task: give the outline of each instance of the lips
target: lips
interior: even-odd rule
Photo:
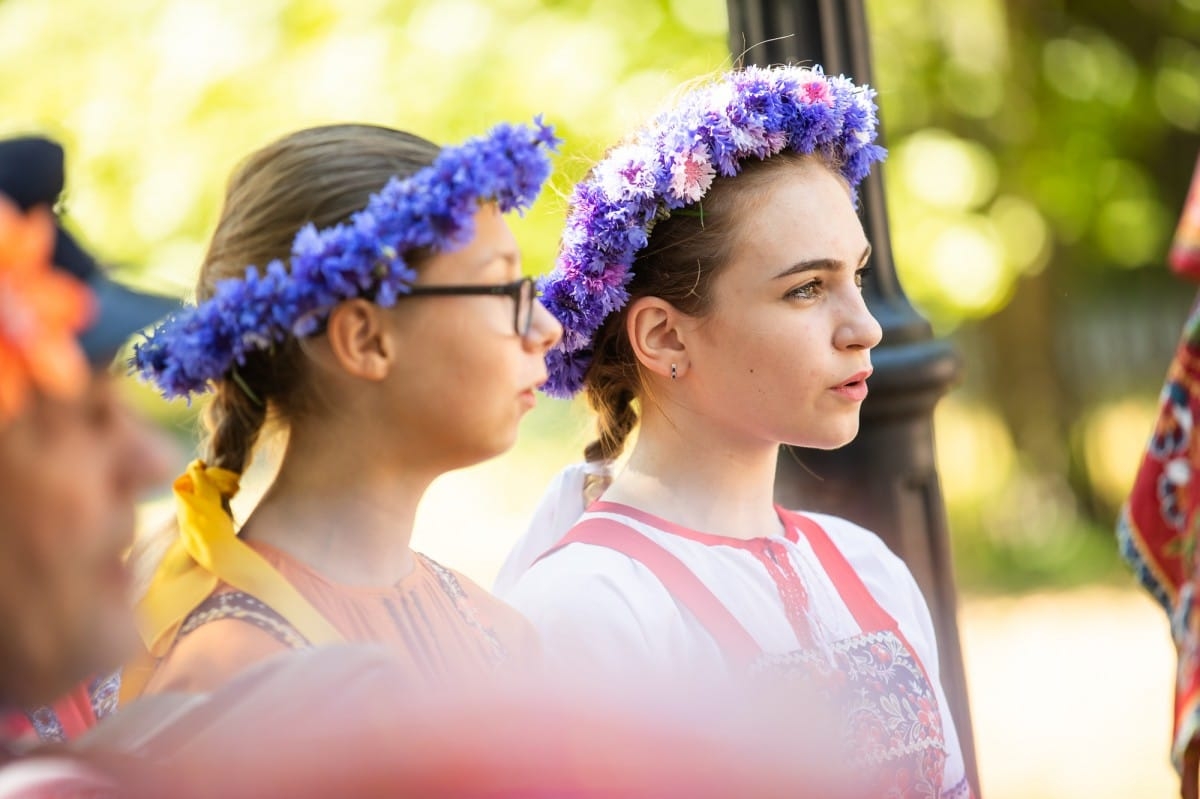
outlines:
[[[866,369],[856,373],[846,380],[839,384],[834,386],[831,390],[846,399],[853,402],[861,402],[866,398],[868,391],[866,382],[874,370]]]
[[[530,409],[536,405],[536,398],[537,390],[545,383],[545,377],[532,386],[527,388],[518,395],[523,405]]]

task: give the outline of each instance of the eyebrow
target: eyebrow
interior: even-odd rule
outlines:
[[[799,262],[779,272],[772,280],[779,279],[810,271],[836,271],[844,266],[844,262],[836,259],[826,258],[818,258]],[[858,262],[858,266],[862,266],[869,258],[872,252],[872,246],[868,243]]]
[[[520,273],[521,261],[519,253],[515,251],[500,251],[493,252],[482,258],[475,264],[475,271],[480,272],[497,261],[504,261],[508,267],[515,267]]]

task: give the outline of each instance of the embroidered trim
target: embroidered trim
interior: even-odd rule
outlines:
[[[26,711],[26,715],[30,722],[39,740],[48,743],[61,743],[66,741],[65,732],[55,710],[50,706],[43,706],[32,710]]]
[[[89,684],[88,691],[93,711],[97,721],[102,720],[117,710],[121,681],[121,672],[117,671],[111,674],[97,678]]]
[[[965,799],[971,796],[971,788],[965,774],[955,785],[940,794],[941,799]]]
[[[1136,530],[1129,508],[1125,507],[1119,517],[1116,529],[1119,553],[1140,584],[1164,609],[1169,615],[1174,609],[1174,600],[1167,581],[1163,578],[1155,567],[1155,563],[1146,555],[1147,548]]]
[[[452,572],[425,555],[417,553],[418,557],[428,566],[438,579],[443,590],[452,600],[461,617],[467,625],[477,632],[486,643],[488,661],[494,666],[504,663],[510,659],[510,654],[493,629],[482,622],[479,617],[478,608],[471,600],[456,577]]]
[[[301,649],[310,647],[311,643],[280,614],[261,601],[249,594],[237,591],[212,594],[187,617],[180,629],[177,640],[208,623],[229,618],[245,622],[266,632],[289,649]]]
[[[747,539],[742,539],[694,530],[629,505],[601,499],[588,506],[581,521],[587,519],[593,514],[636,528],[629,524],[630,520],[669,534],[709,546],[724,546],[738,549],[749,550],[775,538],[771,536],[763,536]],[[783,538],[792,543],[799,542],[799,535],[786,517],[787,511],[776,504],[776,510],[784,527]]]

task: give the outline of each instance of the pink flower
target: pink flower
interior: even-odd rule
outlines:
[[[812,75],[801,83],[799,89],[799,98],[802,103],[809,104],[821,103],[832,108],[833,100],[829,84],[822,76]]]
[[[677,153],[672,157],[670,190],[678,198],[690,203],[698,202],[711,186],[715,171],[707,154],[702,150],[693,150],[685,153]]]

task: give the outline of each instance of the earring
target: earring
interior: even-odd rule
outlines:
[[[675,363],[671,363],[671,379],[673,380],[677,379],[678,374],[677,371],[677,367]]]

